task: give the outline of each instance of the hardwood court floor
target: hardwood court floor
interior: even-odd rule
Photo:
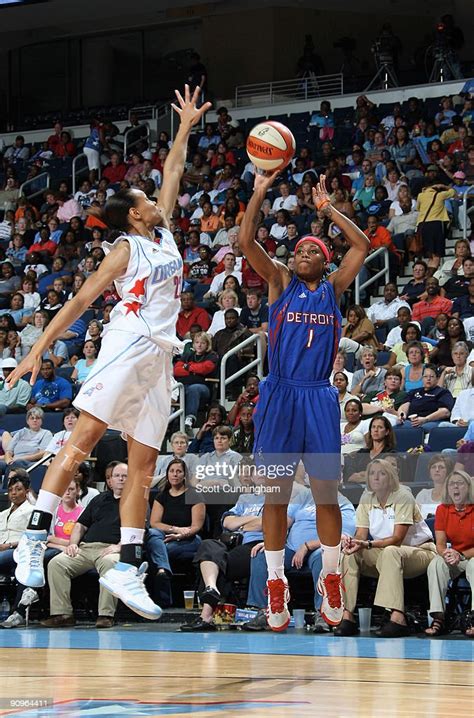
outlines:
[[[53,631],[38,628],[0,634],[0,715],[10,714],[20,718],[107,716],[210,716],[272,718],[326,717],[399,718],[423,718],[472,717],[474,710],[472,642],[410,639],[390,641],[370,638],[338,639],[331,636],[288,635],[226,633],[191,635],[141,629],[135,630],[119,629],[102,633],[84,629]],[[16,707],[12,713],[1,699],[8,698],[53,698],[55,706],[44,710]]]

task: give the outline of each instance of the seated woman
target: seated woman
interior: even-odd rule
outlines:
[[[345,423],[341,422],[341,451],[343,455],[351,453],[365,446],[365,434],[368,428],[368,422],[362,420],[362,405],[359,399],[351,399],[346,403],[344,411],[346,419]]]
[[[89,463],[84,461],[80,463],[75,473],[74,478],[79,487],[78,492],[78,502],[83,506],[81,507],[86,508],[93,498],[94,498],[100,494],[98,489],[89,485],[91,478],[91,469]]]
[[[255,409],[258,402],[259,396],[259,387],[260,379],[257,375],[251,374],[247,376],[244,390],[237,399],[233,406],[230,410],[228,416],[228,423],[234,426],[238,426],[240,419],[240,411],[244,404],[248,403],[252,403]]]
[[[342,331],[342,339],[347,338],[360,345],[357,349],[367,346],[371,346],[377,349],[379,344],[378,340],[375,334],[375,328],[373,324],[367,317],[365,310],[359,305],[353,305],[348,308],[346,316],[347,322]],[[349,351],[345,345],[344,350]]]
[[[447,327],[447,334],[446,338],[440,340],[437,346],[430,352],[430,361],[438,367],[451,367],[455,364],[451,355],[455,345],[459,342],[463,342],[467,344],[469,352],[471,348],[467,339],[463,323],[459,318],[451,317],[448,322]]]
[[[348,371],[345,366],[346,362],[346,351],[339,346],[339,348],[336,354],[333,364],[333,369],[331,374],[329,380],[334,385],[334,376],[336,372],[344,372],[348,379],[348,385],[350,386],[352,383],[353,373]],[[356,348],[360,349],[360,345]]]
[[[438,383],[439,386],[448,390],[452,395],[456,399],[461,391],[473,387],[474,370],[468,363],[469,349],[467,343],[460,341],[455,343],[452,349],[451,355],[454,366],[445,366],[439,378]]]
[[[241,495],[234,507],[225,513],[222,524],[224,529],[223,540],[213,539],[206,539],[199,547],[193,562],[199,569],[199,596],[202,607],[201,615],[190,623],[181,626],[181,631],[193,632],[202,631],[215,631],[216,627],[212,620],[214,608],[232,593],[232,582],[250,576],[250,562],[253,548],[263,540],[262,521],[264,494],[247,493]]]
[[[42,429],[42,425],[44,413],[42,409],[38,407],[32,407],[26,414],[26,419],[27,427],[21,429],[15,433],[11,442],[5,448],[5,456],[3,461],[0,461],[0,473],[5,472],[4,482],[7,481],[9,472],[15,468],[27,468],[37,461],[42,458],[45,450],[52,438],[52,433],[48,430]]]
[[[168,466],[175,459],[181,459],[186,465],[188,478],[193,479],[195,475],[195,471],[198,461],[195,454],[187,453],[189,442],[189,437],[184,433],[178,431],[171,434],[170,442],[172,454],[160,454],[156,462],[154,475],[152,480],[151,487],[155,486],[165,479]]]
[[[201,455],[205,453],[212,452],[214,448],[213,432],[216,427],[227,424],[227,413],[223,406],[216,402],[212,402],[208,410],[206,418],[203,424],[189,446],[189,453]]]
[[[464,573],[471,587],[471,609],[465,630],[465,635],[474,638],[474,538],[473,527],[474,505],[473,480],[465,471],[455,470],[446,480],[441,504],[437,508],[435,518],[436,556],[428,568],[428,578],[430,602],[430,613],[433,618],[432,624],[424,633],[435,637],[446,632],[445,618],[446,598],[449,581]]]
[[[76,481],[72,480],[63,495],[60,503],[54,514],[51,527],[53,531],[48,537],[44,560],[46,564],[56,555],[65,549],[69,544],[71,534],[75,523],[84,509],[77,501],[79,486]],[[0,625],[4,628],[14,628],[26,625],[30,606],[39,600],[38,591],[18,583],[16,595],[11,615]]]
[[[437,508],[441,502],[446,479],[454,467],[454,463],[449,456],[439,454],[431,457],[428,463],[428,475],[433,484],[433,488],[422,489],[416,496],[416,500],[424,519],[435,516]]]
[[[13,553],[23,533],[26,529],[34,507],[28,500],[28,492],[31,484],[25,470],[19,469],[11,471],[7,486],[9,507],[0,513],[0,575],[7,576],[12,576],[16,567],[13,557]]]
[[[186,485],[187,469],[185,462],[181,459],[173,459],[168,465],[166,472],[166,481],[162,490],[154,500],[150,520],[150,528],[147,534],[146,547],[147,552],[161,579],[160,592],[163,606],[172,604],[171,587],[169,578],[172,573],[170,562],[178,560],[192,560],[201,543],[199,533],[202,529],[205,521],[206,509],[205,505],[194,489]],[[166,600],[163,605],[163,596]]]
[[[344,481],[361,483],[365,482],[367,468],[370,462],[377,458],[382,459],[388,453],[396,454],[396,438],[390,421],[385,416],[374,417],[370,422],[369,430],[365,437],[366,446],[352,453],[344,462]]]
[[[374,391],[383,391],[384,387],[384,381],[386,373],[386,369],[376,365],[377,355],[377,349],[367,346],[362,349],[360,356],[360,361],[362,368],[354,373],[350,392],[360,397]]]
[[[91,340],[87,340],[83,346],[83,350],[84,358],[79,360],[75,363],[73,371],[71,375],[71,380],[75,383],[80,385],[86,380],[97,359],[98,352],[95,343]]]
[[[401,341],[393,346],[391,350],[389,359],[386,366],[388,369],[396,364],[408,364],[407,350],[409,345],[413,342],[416,341],[421,343],[425,355],[426,357],[433,347],[426,342],[421,341],[422,334],[419,325],[413,322],[409,322],[401,331]]]
[[[239,423],[232,430],[232,437],[230,443],[230,448],[235,451],[243,455],[249,454],[253,451],[254,439],[254,429],[253,414],[256,407],[249,401],[241,406],[239,417]]]
[[[423,384],[422,375],[423,377],[424,363],[424,358],[425,360],[423,345],[418,341],[414,341],[409,344],[406,350],[408,364],[401,368],[402,378],[402,382],[401,389],[407,392],[415,389],[422,388]]]
[[[363,413],[364,417],[385,416],[389,420],[391,424],[395,424],[398,416],[398,409],[406,398],[406,392],[401,391],[402,375],[400,369],[394,367],[386,371],[384,382],[384,390],[379,392],[374,391],[366,393],[362,398]]]
[[[242,310],[239,306],[238,296],[233,290],[227,289],[221,292],[218,297],[217,303],[220,308],[214,313],[211,324],[207,332],[209,334],[213,336],[220,330],[225,328],[225,318],[224,320],[225,311],[230,308],[235,308],[238,313],[240,314]]]
[[[408,419],[413,427],[423,426],[425,431],[429,431],[443,421],[449,419],[454,403],[454,399],[449,391],[438,386],[437,368],[431,363],[424,366],[422,379],[424,388],[408,391],[406,402],[399,407],[398,414],[399,424]]]
[[[195,336],[191,347],[186,346],[181,357],[174,365],[174,377],[185,385],[185,407],[186,413],[185,424],[186,434],[193,436],[193,429],[201,402],[207,402],[211,395],[210,387],[205,383],[205,378],[215,376],[218,364],[218,357],[212,350],[212,341],[210,336],[204,332],[199,332]]]
[[[47,446],[43,455],[43,456],[50,455],[56,456],[64,445],[65,445],[70,436],[79,416],[79,411],[73,407],[67,407],[63,413],[63,423],[64,429],[54,434],[51,440]]]
[[[343,415],[346,403],[353,399],[358,399],[355,395],[350,394],[348,391],[348,385],[349,381],[347,376],[344,371],[336,371],[333,375],[332,383],[338,391],[338,397],[341,415]]]
[[[344,537],[341,571],[344,576],[344,602],[345,608],[342,623],[333,631],[336,636],[353,636],[359,633],[354,617],[360,576],[364,575],[378,578],[374,604],[392,612],[389,619],[376,634],[388,638],[410,635],[405,614],[403,579],[423,575],[436,554],[430,530],[423,519],[414,498],[406,488],[400,486],[397,473],[391,462],[376,458],[369,466],[367,472],[367,491],[363,494],[356,512],[356,533],[354,539]]]
[[[28,354],[32,347],[42,334],[50,319],[48,313],[44,310],[36,310],[33,315],[32,324],[28,324],[20,333],[21,356],[23,358]]]

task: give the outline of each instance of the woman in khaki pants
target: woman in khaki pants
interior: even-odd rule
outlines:
[[[356,533],[353,539],[346,537],[343,544],[342,572],[344,579],[345,609],[342,622],[335,631],[335,635],[346,636],[355,635],[359,633],[354,616],[360,575],[378,578],[377,589],[374,604],[392,611],[390,620],[384,624],[378,634],[383,637],[405,637],[409,632],[404,612],[404,594],[403,579],[424,574],[436,551],[432,536],[410,491],[400,486],[397,471],[392,461],[377,459],[370,463],[367,472],[367,488],[360,501],[356,514]]]

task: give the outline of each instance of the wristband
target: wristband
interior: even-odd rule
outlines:
[[[304,544],[306,548],[310,553],[311,551],[310,546],[309,548],[307,541],[306,543],[306,540]]]
[[[317,200],[315,203],[316,208],[318,211],[331,204],[330,200],[326,198],[318,202]]]

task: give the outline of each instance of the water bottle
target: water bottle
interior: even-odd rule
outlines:
[[[1,622],[5,621],[8,617],[10,613],[10,606],[9,602],[6,597],[4,597],[0,605],[0,622]]]

